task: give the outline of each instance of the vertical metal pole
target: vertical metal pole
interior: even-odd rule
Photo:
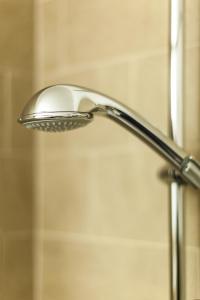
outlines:
[[[171,137],[178,145],[183,146],[183,10],[184,0],[171,0],[171,44],[170,67],[170,99],[171,129]],[[171,194],[170,193],[171,199],[171,300],[184,300],[185,297],[184,292],[184,256],[183,233],[183,189],[181,185],[173,181],[170,188]]]

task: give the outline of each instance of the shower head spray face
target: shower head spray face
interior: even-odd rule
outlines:
[[[36,129],[41,131],[52,132],[60,132],[74,129],[85,126],[89,123],[90,123],[92,119],[92,115],[87,113],[66,113],[65,116],[59,116],[47,114],[42,114],[33,116],[32,120],[31,118],[24,120],[19,118],[19,122],[23,124],[26,128],[31,129]]]
[[[29,101],[24,108],[18,120],[23,125],[27,128],[36,129],[49,132],[58,132],[75,129],[85,126],[90,123],[95,115],[101,115],[111,119],[136,135],[172,164],[180,173],[183,179],[196,187],[200,188],[200,166],[199,162],[195,160],[171,140],[150,124],[135,112],[117,101],[107,96],[89,89],[77,86],[69,85],[54,85],[46,88],[36,93]]]

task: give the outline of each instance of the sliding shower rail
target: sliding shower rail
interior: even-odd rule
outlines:
[[[170,41],[170,105],[170,121],[171,137],[175,143],[181,147],[183,147],[183,70],[183,22],[184,0],[171,0]],[[170,218],[171,252],[171,300],[185,300],[185,277],[184,266],[185,262],[184,255],[184,244],[183,233],[184,223],[183,217],[184,213],[183,198],[183,188],[181,183],[177,181],[172,181],[170,188]]]

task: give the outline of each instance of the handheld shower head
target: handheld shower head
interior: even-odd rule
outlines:
[[[103,94],[82,87],[70,85],[55,85],[43,89],[35,94],[25,106],[18,120],[23,125],[28,128],[38,129],[40,130],[52,132],[69,130],[85,126],[91,122],[94,115],[101,115],[111,119],[127,129],[139,137],[172,164],[180,172],[180,176],[186,181],[198,188],[200,188],[200,163],[193,158],[171,140],[150,124],[135,112],[129,108],[123,105],[119,102]]]

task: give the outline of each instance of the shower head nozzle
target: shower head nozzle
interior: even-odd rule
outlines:
[[[167,137],[132,110],[119,102],[107,96],[89,89],[72,85],[54,85],[46,88],[36,93],[29,101],[24,108],[18,120],[23,125],[28,128],[37,129],[44,131],[51,132],[70,130],[85,126],[91,122],[94,115],[101,115],[109,118],[116,122],[136,135],[150,146],[173,165],[177,169],[178,169],[183,179],[196,187],[200,188],[200,163],[194,159]]]
[[[67,113],[62,116],[54,114],[48,114],[44,113],[44,114],[37,115],[27,116],[27,119],[19,118],[19,122],[23,124],[26,128],[31,129],[35,129],[48,132],[58,132],[75,129],[86,125],[91,122],[92,118],[92,114],[86,113]]]

